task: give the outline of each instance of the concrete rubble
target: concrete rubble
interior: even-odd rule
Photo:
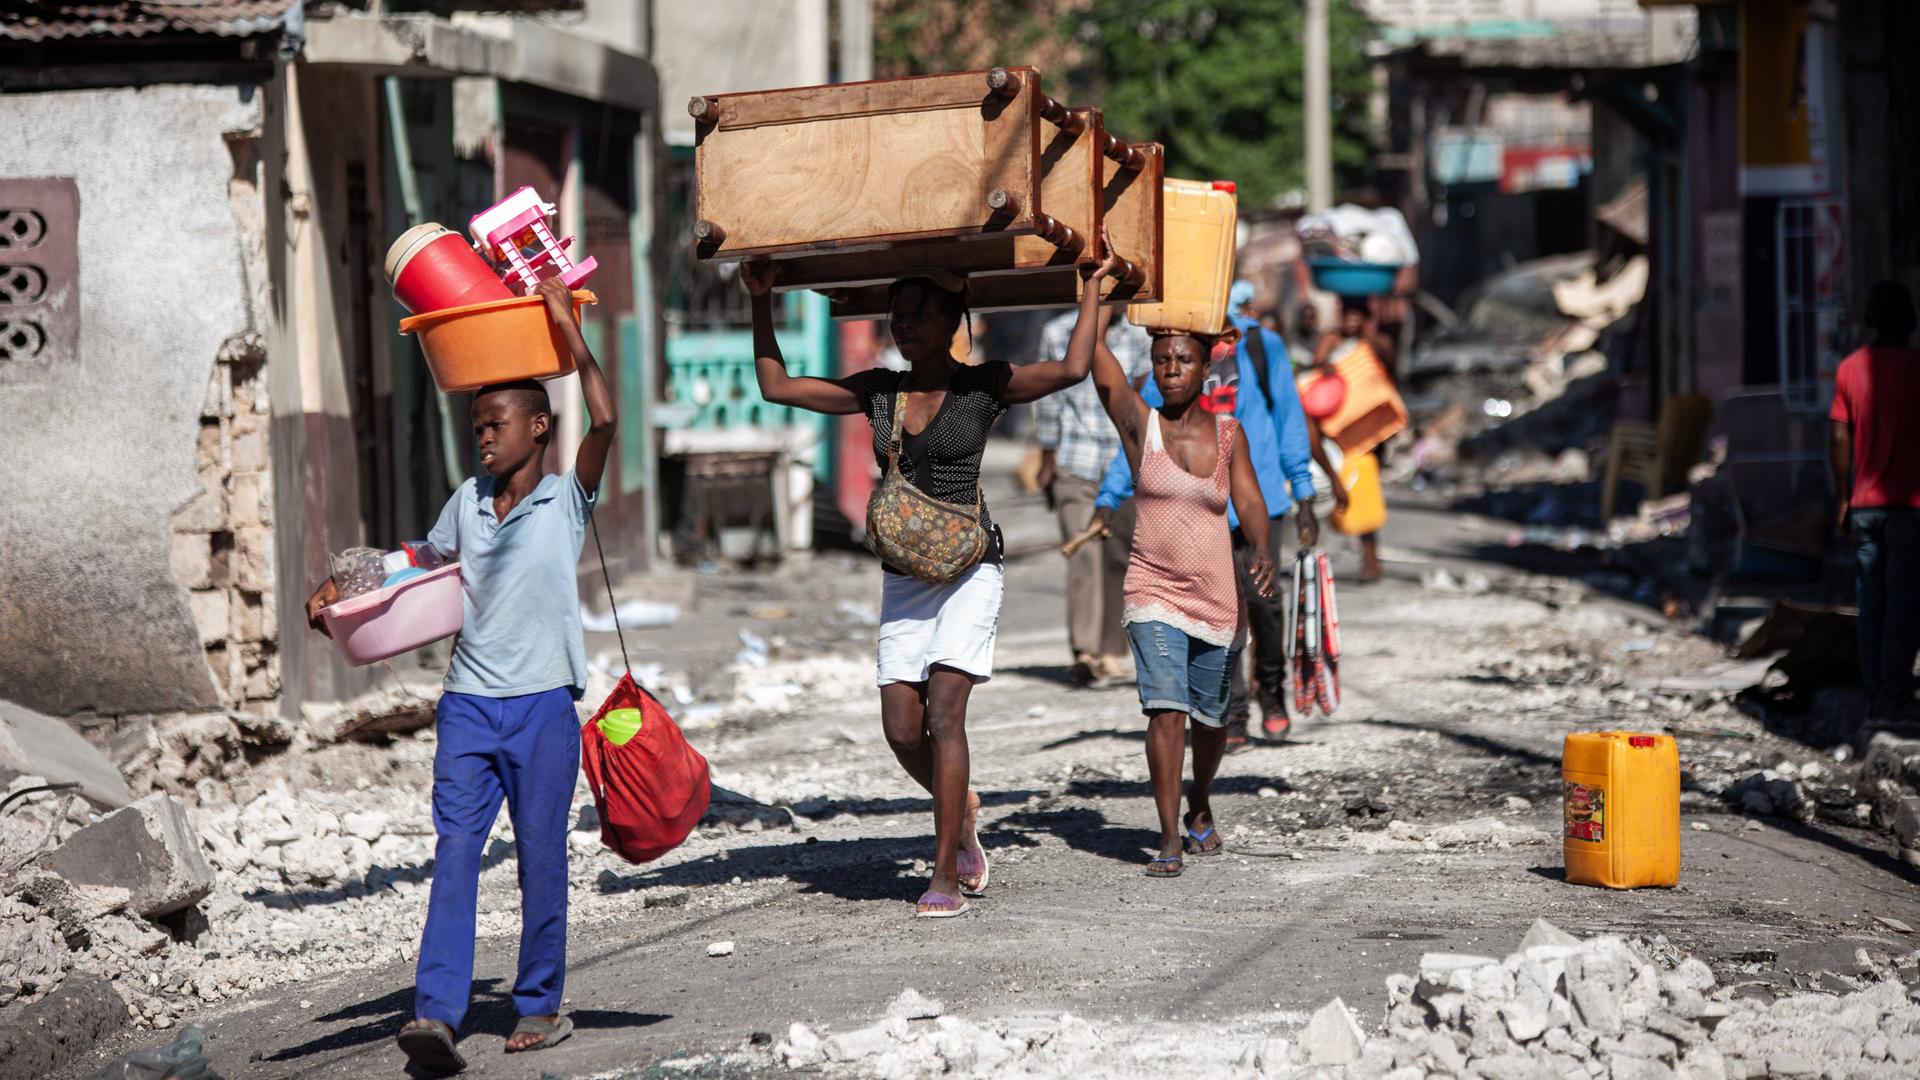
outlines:
[[[926,1000],[911,988],[902,992],[879,1024],[835,1034],[796,1023],[772,1050],[773,1060],[789,1070],[904,1080],[932,1077],[1147,1077],[1176,1066],[1185,1075],[1333,1080],[1434,1078],[1645,1080],[1748,1080],[1763,1077],[1908,1077],[1920,1072],[1920,1006],[1909,987],[1892,976],[1842,996],[1796,993],[1768,1001],[1721,987],[1709,966],[1657,938],[1647,941],[1606,934],[1581,940],[1540,919],[1506,958],[1443,953],[1424,955],[1418,972],[1389,975],[1384,1023],[1370,1036],[1347,1004],[1334,998],[1291,1032],[1282,1025],[1206,1024],[1203,1039],[1176,1026],[1113,1028],[1068,1014],[973,1021],[916,1006]]]
[[[126,906],[141,917],[158,918],[195,904],[213,891],[212,871],[203,858],[183,805],[170,795],[153,794],[78,831],[41,860],[49,869],[74,885],[116,888],[127,892]]]

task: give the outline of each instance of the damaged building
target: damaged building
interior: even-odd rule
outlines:
[[[527,184],[560,206],[559,224],[599,260],[585,330],[629,416],[602,495],[600,521],[621,570],[645,566],[652,486],[646,387],[662,368],[651,209],[658,77],[648,59],[648,8],[619,3],[560,22],[516,14],[553,4],[489,3],[458,17],[392,10],[405,5],[306,4],[295,0],[84,5],[45,0],[0,21],[0,311],[0,395],[11,413],[0,447],[19,466],[13,505],[0,520],[0,545],[13,556],[0,587],[0,695],[50,715],[106,717],[222,713],[271,740],[308,707],[351,699],[388,677],[382,668],[350,668],[305,624],[304,599],[338,550],[423,537],[447,494],[471,469],[465,396],[437,393],[412,341],[392,333],[404,311],[391,299],[380,266],[389,239],[422,220],[463,227],[468,214]],[[577,386],[556,385],[560,432],[554,464],[564,468],[582,421]]]

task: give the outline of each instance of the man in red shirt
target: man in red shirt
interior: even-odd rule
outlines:
[[[1839,525],[1851,529],[1858,550],[1858,635],[1862,670],[1869,703],[1869,718],[1914,718],[1914,662],[1920,647],[1920,353],[1907,346],[1917,321],[1912,299],[1904,286],[1884,281],[1871,289],[1865,312],[1873,342],[1849,355],[1837,369],[1830,418],[1830,459],[1839,500]]]

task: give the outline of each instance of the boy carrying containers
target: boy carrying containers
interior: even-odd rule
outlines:
[[[554,417],[543,385],[530,380],[483,387],[474,397],[470,413],[483,475],[466,480],[447,503],[427,540],[441,555],[460,560],[465,612],[435,716],[438,737],[431,802],[437,838],[435,868],[417,968],[415,1017],[396,1036],[412,1064],[434,1072],[455,1072],[466,1065],[455,1044],[470,996],[478,880],[483,849],[504,798],[514,827],[523,909],[518,973],[511,997],[521,1018],[505,1047],[509,1053],[548,1047],[567,1037],[573,1025],[559,1014],[563,994],[568,896],[567,835],[580,751],[580,724],[574,706],[588,680],[574,573],[618,420],[611,391],[575,321],[570,291],[557,279],[546,279],[537,289],[576,362],[589,420],[571,473],[550,475],[543,465]],[[338,597],[330,577],[307,602],[310,625],[324,633],[317,613]]]

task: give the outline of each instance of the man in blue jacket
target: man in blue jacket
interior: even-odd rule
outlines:
[[[1306,424],[1283,340],[1245,312],[1255,288],[1241,280],[1230,291],[1229,320],[1243,335],[1237,346],[1214,359],[1202,402],[1216,413],[1231,413],[1242,426],[1265,502],[1276,523],[1294,504],[1298,506],[1297,538],[1302,549],[1315,545],[1319,528],[1311,506],[1314,490],[1310,474],[1311,454]],[[1250,549],[1229,506],[1236,565],[1247,602],[1254,657],[1254,673],[1264,718],[1262,727],[1269,738],[1283,737],[1289,725],[1284,703],[1287,684],[1289,643],[1285,639],[1286,606],[1292,599],[1290,589],[1278,589],[1273,597],[1263,598],[1248,578]],[[1096,516],[1103,520],[1132,496],[1134,477],[1123,452],[1114,456],[1096,501]],[[1248,690],[1242,668],[1235,664],[1226,724],[1229,751],[1247,746]],[[1268,530],[1274,567],[1284,567],[1278,524]],[[1157,384],[1148,378],[1140,393],[1150,408],[1163,404]]]

